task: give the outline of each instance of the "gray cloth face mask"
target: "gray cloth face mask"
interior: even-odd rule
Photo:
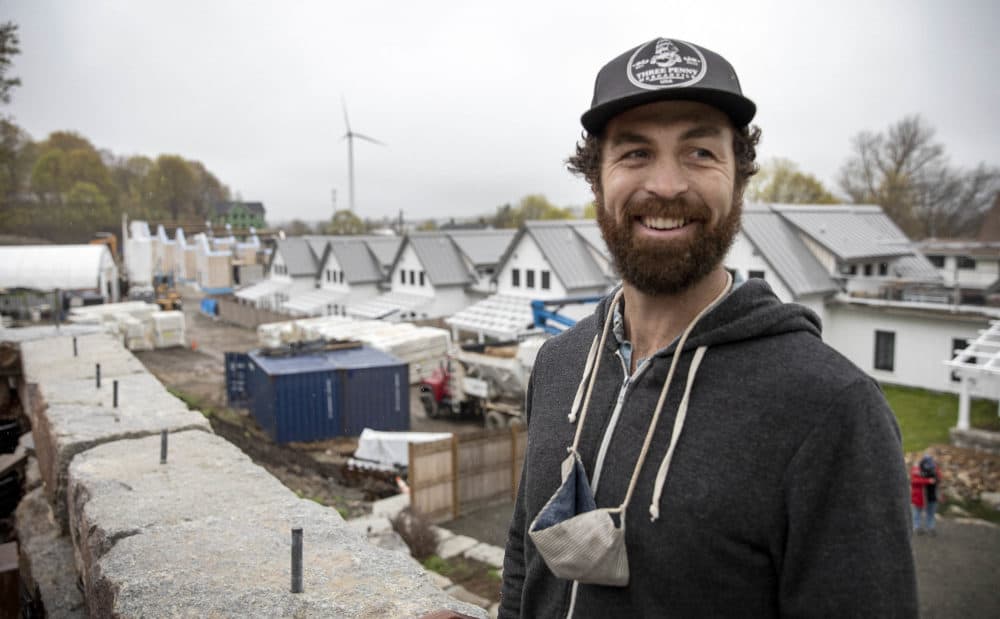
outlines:
[[[582,462],[576,452],[572,451],[562,463],[562,483],[530,525],[529,536],[548,567],[559,578],[590,584],[624,587],[630,582],[626,548],[623,512],[621,508],[597,508]]]

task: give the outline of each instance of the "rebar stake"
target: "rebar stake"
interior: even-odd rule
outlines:
[[[95,364],[96,382],[96,388],[100,389],[101,385],[101,367],[99,363]]]
[[[303,532],[302,528],[292,528],[292,535],[291,560],[291,593],[299,593],[303,592]]]
[[[77,337],[74,336],[72,339],[73,345],[73,356],[76,357],[78,356],[78,354]]]
[[[118,393],[119,395],[118,386],[118,380],[113,380],[113,407],[116,408],[118,407]]]
[[[161,465],[168,463],[167,462],[168,438],[168,434],[167,430],[161,430],[161,440],[160,461]]]

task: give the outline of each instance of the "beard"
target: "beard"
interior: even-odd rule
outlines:
[[[674,295],[688,289],[708,275],[721,263],[733,242],[741,224],[742,200],[735,198],[728,214],[715,225],[710,228],[711,212],[707,206],[689,204],[682,200],[667,200],[652,198],[638,202],[627,202],[619,220],[605,208],[602,195],[596,197],[596,217],[604,239],[612,256],[616,269],[623,280],[647,295]],[[634,232],[634,217],[648,215],[692,219],[698,222],[695,236],[690,239],[668,241],[646,238],[637,238]]]

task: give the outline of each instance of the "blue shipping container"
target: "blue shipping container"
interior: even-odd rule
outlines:
[[[247,369],[249,365],[249,357],[247,353],[227,352],[224,355],[226,389],[228,406],[234,408],[248,408],[249,400],[246,379]]]
[[[408,431],[410,427],[410,408],[407,364],[384,352],[368,347],[286,357],[268,357],[256,351],[250,353],[245,376],[246,395],[252,412],[259,425],[278,443],[319,440],[341,436],[358,436],[365,427],[387,431]]]

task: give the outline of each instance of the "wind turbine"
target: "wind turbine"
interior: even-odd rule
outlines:
[[[351,212],[355,211],[355,191],[353,143],[356,137],[376,144],[385,146],[385,143],[365,135],[352,131],[349,121],[346,104],[342,98],[342,105],[346,129],[346,133],[342,136],[342,140],[346,139],[348,144],[349,187],[349,207]]]

